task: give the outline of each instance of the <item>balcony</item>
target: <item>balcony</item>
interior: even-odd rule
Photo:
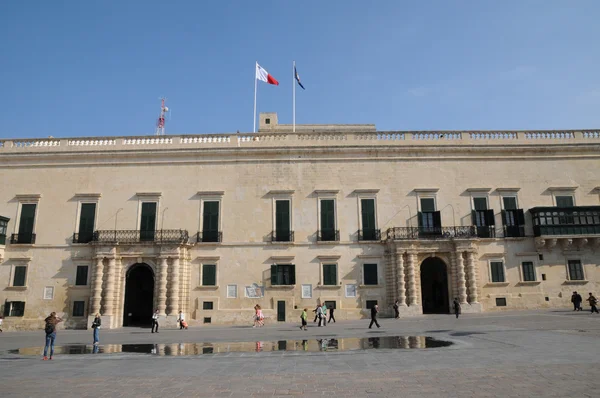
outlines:
[[[357,234],[358,238],[358,241],[380,241],[381,239],[381,231],[378,229],[365,229],[363,230],[358,230]]]
[[[93,240],[94,234],[93,232],[85,232],[81,233],[74,233],[72,242],[76,244],[78,243],[81,244],[89,243]]]
[[[403,240],[426,239],[441,239],[464,238],[474,238],[478,237],[476,227],[472,226],[453,226],[449,227],[396,227],[390,228],[385,232],[385,240]]]
[[[22,233],[20,234],[12,234],[11,236],[10,243],[13,244],[35,244],[36,238],[36,234],[34,233]]]
[[[222,231],[201,231],[197,233],[197,235],[196,242],[201,243],[218,243],[222,242]]]
[[[536,241],[536,246],[538,250],[544,249],[551,250],[559,243],[563,250],[569,250],[573,248],[582,249],[588,245],[593,249],[600,247],[600,206],[578,206],[576,207],[536,207],[529,210],[532,216],[533,230]]]
[[[320,242],[337,242],[341,239],[340,238],[339,230],[318,230],[317,233],[317,241]]]
[[[494,238],[496,237],[495,226],[493,225],[487,225],[483,226],[474,226],[475,230],[476,228],[477,237],[482,238]]]
[[[189,237],[188,231],[184,230],[158,230],[154,231],[134,230],[101,230],[93,232],[91,243],[96,244],[134,244],[145,243],[168,244],[183,244],[188,243]]]
[[[294,240],[294,231],[285,231],[287,230],[279,231],[276,230],[271,232],[271,242],[293,242]]]

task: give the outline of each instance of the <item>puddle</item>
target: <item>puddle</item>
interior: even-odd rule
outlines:
[[[243,352],[302,351],[309,352],[332,351],[351,351],[375,349],[421,349],[447,347],[454,343],[425,336],[387,336],[385,337],[351,338],[326,338],[306,340],[289,340],[246,342],[191,343],[159,344],[109,344],[96,346],[88,345],[71,345],[55,346],[55,353],[64,355],[130,353],[149,354],[163,356],[189,356],[218,353]],[[8,351],[9,354],[30,355],[41,355],[44,347],[27,347]]]

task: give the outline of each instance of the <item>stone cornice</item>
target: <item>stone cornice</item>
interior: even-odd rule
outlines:
[[[569,191],[574,191],[579,187],[577,186],[554,186],[548,188],[548,191],[552,192]]]
[[[197,194],[199,196],[224,196],[225,191],[198,191]]]

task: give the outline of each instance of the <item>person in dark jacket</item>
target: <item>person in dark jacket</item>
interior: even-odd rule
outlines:
[[[583,299],[581,295],[579,293],[575,292],[577,295],[577,299],[578,311],[582,311],[582,305]]]
[[[395,319],[399,319],[399,302],[400,301],[396,300],[393,306],[393,307],[395,314]]]
[[[334,323],[336,323],[336,321],[334,315],[334,308],[332,304],[330,307],[329,305],[329,318],[328,323],[329,323],[333,320]]]
[[[99,313],[97,313],[91,327],[92,327],[93,331],[93,342],[94,346],[99,344],[99,330],[101,326],[101,318]]]
[[[453,306],[454,312],[456,316],[456,318],[459,318],[459,316],[461,313],[461,306],[459,301],[456,297],[453,302]]]
[[[591,307],[591,313],[593,314],[594,312],[599,313],[599,312],[596,306],[597,304],[597,300],[590,291],[589,296],[589,298],[585,301],[588,301]]]
[[[571,302],[573,303],[574,307],[574,311],[579,311],[581,310],[581,306],[582,298],[576,291],[574,291],[571,298]]]
[[[372,328],[373,322],[379,329],[380,327],[380,326],[377,321],[377,313],[379,312],[378,305],[374,305],[371,309],[371,321],[369,327],[369,329]]]

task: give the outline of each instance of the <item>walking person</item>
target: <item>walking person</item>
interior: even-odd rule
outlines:
[[[597,300],[590,291],[589,296],[589,297],[586,301],[590,302],[591,310],[592,315],[594,312],[599,313],[599,312],[596,306],[597,304]]]
[[[326,326],[327,324],[327,307],[325,303],[322,304],[323,320],[323,326]]]
[[[3,332],[2,327],[3,320],[3,316],[1,314],[0,317],[0,332]]]
[[[152,316],[152,324],[151,333],[159,333],[158,328],[159,330],[159,321],[158,323],[159,317],[159,311],[158,308]]]
[[[301,324],[300,329],[303,330],[307,330],[307,310],[308,309],[304,308],[302,313],[301,314]]]
[[[578,296],[580,297],[576,291],[574,291],[571,298],[571,302],[572,302],[574,307],[574,311],[578,311],[580,307],[580,301],[578,304]]]
[[[57,317],[55,312],[52,312],[45,320],[45,328],[46,340],[43,355],[43,360],[52,360],[54,352],[54,347],[56,336],[56,325],[61,322],[62,322],[62,318]],[[48,358],[48,350],[50,355]]]
[[[581,295],[579,293],[575,292],[577,297],[577,305],[578,311],[582,311],[582,303],[583,299]]]
[[[99,332],[101,325],[101,318],[99,313],[98,312],[95,316],[95,317],[91,326],[93,330],[93,344],[98,346],[99,342]]]
[[[316,311],[318,319],[318,327],[321,327],[321,325],[323,318],[323,311],[322,306],[317,306]]]
[[[458,319],[460,314],[461,314],[461,306],[459,301],[456,297],[453,302],[453,306],[454,312],[456,316],[457,320]]]
[[[393,307],[395,314],[395,319],[399,319],[399,302],[400,301],[396,300],[393,306]]]
[[[183,313],[180,309],[177,321],[178,322],[180,326],[180,330],[185,329],[183,328],[187,329],[187,324],[184,318],[185,318]]]
[[[254,328],[257,324],[260,327],[264,326],[264,317],[261,306],[257,304],[255,307],[255,323]]]
[[[312,323],[317,322],[317,321],[319,317],[318,316],[318,308],[320,308],[321,307],[319,303],[317,303],[317,305],[313,311],[311,312],[315,312],[315,317]]]
[[[371,309],[371,321],[369,327],[369,329],[371,329],[373,324],[375,324],[379,329],[380,327],[380,326],[377,321],[377,313],[379,312],[378,305],[374,305]]]
[[[334,309],[335,309],[333,305],[332,304],[329,308],[329,318],[328,323],[329,323],[333,320],[334,323],[336,323],[336,321],[334,315]]]

